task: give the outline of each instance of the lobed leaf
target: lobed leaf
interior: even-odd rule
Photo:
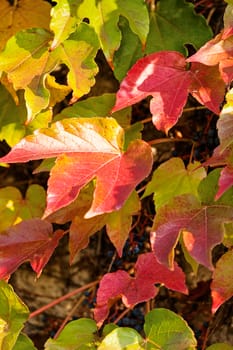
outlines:
[[[197,162],[188,165],[187,170],[181,158],[172,158],[167,161],[162,164],[154,171],[152,179],[147,185],[143,197],[145,197],[153,193],[153,197],[157,210],[165,204],[174,197],[182,194],[189,193],[197,196],[198,192],[197,193],[198,186],[201,180],[206,176],[206,172],[204,168],[200,167],[198,169],[199,163]]]
[[[223,226],[224,222],[232,221],[233,217],[233,208],[227,205],[218,205],[202,206],[194,196],[190,195],[182,195],[176,197],[167,204],[160,208],[156,215],[152,229],[151,236],[151,242],[152,248],[159,262],[173,269],[174,254],[174,250],[182,231],[183,237],[183,241],[190,255],[198,262],[210,269],[213,269],[211,254],[212,249],[223,240]]]
[[[30,0],[20,0],[20,6],[16,3],[12,5],[9,1],[5,0],[1,0],[0,5],[0,12],[2,15],[2,19],[0,25],[0,51],[3,49],[8,39],[18,32],[24,29],[40,27],[49,30],[50,16],[50,12],[51,6],[48,2],[41,0],[34,0],[33,2]]]
[[[120,209],[123,205],[137,184],[141,182],[150,172],[152,164],[152,154],[151,149],[148,144],[140,140],[135,140],[131,142],[126,152],[122,152],[123,142],[123,129],[111,118],[75,118],[73,119],[67,119],[54,123],[51,128],[47,129],[36,130],[34,135],[29,135],[13,148],[9,154],[1,159],[2,162],[23,162],[34,159],[58,157],[54,166],[51,171],[48,186],[47,206],[45,216],[49,215],[53,212],[71,203],[78,195],[81,189],[96,177],[96,183],[93,201],[91,207],[84,217],[88,218]]]
[[[187,50],[184,45],[191,44],[196,48],[199,48],[207,41],[211,39],[212,35],[211,28],[208,26],[206,21],[203,16],[197,15],[194,10],[194,5],[190,3],[178,0],[162,0],[164,1],[159,1],[154,12],[151,12],[150,25],[150,29],[147,40],[146,51],[147,54],[158,51],[169,50],[173,50],[178,51],[184,54],[187,54]],[[195,27],[195,31],[191,29]]]
[[[29,261],[33,269],[37,274],[38,277],[41,274],[42,270],[50,258],[60,239],[64,235],[63,231],[59,230],[53,233],[52,225],[48,222],[37,219],[29,219],[21,222],[0,233],[0,278],[8,278],[23,262]]]
[[[131,277],[127,272],[120,270],[116,272],[105,274],[101,280],[97,295],[97,304],[94,313],[95,319],[98,326],[101,326],[105,319],[107,318],[109,310],[112,305],[117,298],[121,298],[126,307],[132,307],[141,302],[149,300],[157,295],[158,290],[154,285],[157,283],[162,283],[168,288],[184,293],[187,293],[184,274],[176,263],[174,267],[174,271],[169,270],[168,268],[158,262],[155,257],[154,253],[147,253],[139,256],[139,257],[135,266],[135,277]],[[143,289],[141,287],[143,283]]]

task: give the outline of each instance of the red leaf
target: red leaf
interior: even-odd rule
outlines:
[[[155,297],[158,291],[154,284],[159,283],[165,284],[166,287],[183,293],[187,293],[187,289],[185,285],[185,276],[181,269],[175,263],[174,271],[169,270],[165,266],[158,263],[154,254],[152,253],[147,253],[139,256],[139,257],[135,266],[135,277],[130,277],[127,272],[120,270],[116,272],[106,274],[101,280],[97,295],[97,305],[94,311],[95,320],[97,321],[98,326],[101,326],[104,321],[107,317],[111,306],[117,298],[121,298],[126,307],[132,307],[137,304],[148,300]]]
[[[159,262],[173,268],[174,254],[174,247],[176,246],[180,233],[183,232],[183,241],[190,255],[198,262],[204,265],[210,269],[213,269],[211,255],[212,249],[218,244],[222,242],[223,236],[223,223],[233,219],[233,208],[223,205],[201,206],[197,199],[193,196],[189,195],[183,195],[174,198],[166,205],[160,208],[156,215],[151,235],[151,241],[152,247]]]
[[[31,220],[26,220],[8,229],[0,234],[0,278],[6,278],[11,274],[23,263],[27,261],[30,261],[32,268],[37,274],[39,276],[52,254],[64,232],[60,230],[53,233],[53,229],[51,224],[45,221],[38,219],[29,219]]]
[[[193,75],[192,78],[192,83],[190,84],[189,91],[200,103],[204,105],[217,114],[220,112],[220,106],[224,99],[225,93],[225,84],[220,75],[219,70],[217,66],[205,66],[199,63],[193,63],[191,67],[191,71]]]
[[[233,296],[232,270],[233,256],[233,251],[229,251],[223,255],[218,261],[216,265],[216,268],[213,273],[213,280],[211,284],[211,291],[213,302],[212,308],[212,312],[216,312],[217,309],[227,300]]]
[[[48,188],[47,208],[44,216],[46,216],[57,210],[70,204],[78,195],[80,191],[87,183],[96,177],[96,185],[92,205],[85,218],[120,209],[137,184],[141,182],[150,172],[152,165],[152,156],[151,147],[143,141],[139,140],[132,141],[126,152],[122,152],[124,131],[113,118],[75,118],[73,119],[65,119],[60,122],[53,124],[51,128],[38,130],[32,135],[28,136],[12,149],[10,153],[1,159],[2,162],[20,162],[35,159],[48,158],[57,156],[56,164],[51,170]]]
[[[203,46],[193,55],[186,60],[189,62],[197,62],[201,63],[205,65],[213,66],[218,64],[221,61],[230,58],[233,54],[233,29],[231,28],[232,29],[226,28],[223,32],[219,34],[213,39],[209,41]]]
[[[190,72],[186,70],[186,63],[185,59],[180,53],[171,51],[164,51],[162,52],[154,53],[139,60],[129,71],[126,77],[121,84],[120,89],[117,94],[117,98],[116,103],[112,111],[114,112],[131,105],[150,95],[153,96],[150,107],[153,118],[153,122],[158,129],[168,131],[177,121],[182,112],[183,107],[186,102],[188,93],[188,87],[191,81]]]
[[[233,187],[233,167],[227,166],[222,169],[218,184],[219,187],[216,195],[215,198],[217,201],[232,185]]]

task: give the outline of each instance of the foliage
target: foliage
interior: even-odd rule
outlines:
[[[110,326],[99,329],[107,319],[111,308],[119,298],[128,309],[157,296],[161,284],[172,290],[187,294],[188,290],[185,284],[185,273],[176,262],[175,249],[179,243],[187,261],[195,273],[200,263],[212,271],[211,293],[213,301],[213,313],[233,295],[231,278],[233,205],[232,198],[233,172],[233,144],[232,139],[233,89],[229,88],[233,78],[233,31],[232,6],[229,1],[224,18],[224,29],[213,38],[210,28],[203,17],[195,13],[193,5],[185,1],[101,0],[58,0],[50,6],[50,2],[22,0],[11,1],[3,0],[0,8],[5,15],[1,24],[0,57],[0,138],[11,147],[10,152],[0,158],[1,164],[22,163],[42,159],[34,173],[50,172],[47,189],[35,184],[28,186],[24,198],[17,187],[7,186],[0,189],[0,284],[0,349],[9,350],[36,349],[30,339],[21,332],[29,311],[7,282],[11,275],[22,263],[29,261],[38,278],[62,237],[68,233],[71,264],[79,251],[87,247],[91,236],[104,227],[119,256],[121,256],[135,218],[143,208],[143,204],[151,194],[156,212],[150,234],[151,251],[144,251],[139,255],[133,271],[120,270],[103,275],[99,284],[94,319],[82,319],[69,322],[55,339],[47,339],[45,350],[62,349],[197,349],[197,343],[193,332],[182,318],[169,310],[156,308],[145,316],[144,337],[134,329]],[[168,135],[170,129],[176,125],[182,114],[189,95],[206,108],[219,116],[217,124],[220,145],[214,149],[213,155],[202,162],[172,158],[153,168],[153,142],[146,141],[143,123],[133,120],[131,106],[149,97],[152,126]],[[97,62],[100,51],[119,84],[117,93],[102,93],[92,96],[100,67]],[[225,251],[217,262],[213,260],[213,249],[222,245]],[[216,344],[206,349],[222,349],[228,345]],[[197,51],[192,56],[188,49],[189,45]],[[59,79],[59,73],[65,70],[65,79]],[[218,167],[219,169],[207,172],[207,167]]]

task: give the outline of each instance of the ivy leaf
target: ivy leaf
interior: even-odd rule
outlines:
[[[141,350],[145,349],[143,345],[144,341],[143,339],[137,331],[131,328],[127,327],[120,327],[115,329],[106,336],[104,338],[98,347],[98,350],[126,350],[124,349],[131,350]]]
[[[53,76],[49,74],[46,77],[45,86],[49,91],[50,98],[49,102],[49,106],[52,107],[57,103],[63,101],[65,98],[72,90],[69,86],[60,84],[57,83],[54,76]]]
[[[0,189],[0,233],[9,227],[21,221],[33,218],[38,218],[42,216],[45,209],[46,203],[46,194],[44,188],[41,186],[35,184],[28,187],[25,197],[23,199],[20,192],[17,188],[9,186]]]
[[[214,344],[206,348],[206,350],[233,350],[233,346],[230,345],[225,343],[218,343]]]
[[[192,65],[190,70],[187,70],[185,58],[180,53],[172,51],[161,51],[163,52],[154,53],[140,59],[129,71],[126,77],[122,82],[116,96],[116,103],[112,110],[114,112],[121,109],[136,103],[150,95],[153,95],[150,104],[150,110],[152,114],[152,120],[157,129],[167,132],[171,127],[175,125],[182,112],[184,106],[186,102],[189,91],[201,103],[206,105],[210,109],[217,113],[219,112],[219,104],[223,101],[225,92],[225,86],[221,78],[217,67],[213,67],[206,69],[206,66],[198,64]],[[213,78],[209,76],[210,72],[213,76]]]
[[[64,328],[56,339],[48,339],[45,344],[45,350],[56,350],[54,349],[64,350],[88,349],[93,350],[97,348],[94,345],[95,336],[94,335],[97,331],[96,323],[92,319],[82,318],[81,319],[75,320],[68,323]]]
[[[53,50],[68,38],[70,34],[74,32],[76,29],[77,22],[78,20],[76,16],[77,6],[77,1],[73,0],[60,0],[51,10],[51,15],[50,28],[54,33],[54,37],[53,41],[51,45],[51,49]]]
[[[203,16],[199,16],[195,13],[193,4],[177,0],[167,0],[163,1],[159,1],[155,12],[151,12],[150,31],[147,39],[146,54],[164,50],[176,50],[186,55],[187,51],[184,45],[188,44],[192,44],[195,48],[199,48],[201,46],[212,37],[212,33]],[[195,26],[195,31],[191,30],[194,28]]]
[[[151,149],[148,144],[140,140],[135,140],[131,142],[126,152],[122,152],[124,134],[122,129],[113,118],[76,118],[72,119],[65,119],[52,125],[52,128],[37,130],[34,134],[27,137],[14,147],[9,154],[1,159],[2,162],[23,162],[35,159],[58,157],[55,165],[51,171],[48,186],[47,208],[45,214],[45,216],[71,203],[78,195],[81,189],[94,178],[96,178],[96,185],[92,205],[85,217],[88,218],[105,213],[120,209],[137,184],[141,182],[150,172],[152,164],[152,154]]]
[[[198,168],[199,164],[198,162],[193,163],[188,165],[187,170],[181,158],[172,158],[171,159],[162,164],[154,171],[152,179],[147,185],[143,198],[153,193],[153,198],[157,209],[162,206],[174,197],[185,193],[189,193],[195,196],[199,195],[198,194],[197,189],[200,182],[206,175],[206,170],[202,167]]]
[[[131,277],[128,273],[122,270],[118,270],[117,272],[109,273],[105,274],[103,278],[101,279],[99,288],[97,294],[97,305],[94,311],[94,316],[98,326],[101,326],[105,319],[107,318],[109,310],[112,305],[117,298],[121,298],[126,307],[132,307],[141,302],[143,302],[155,297],[159,290],[153,285],[156,283],[162,283],[168,288],[184,293],[187,293],[184,274],[177,264],[175,263],[173,272],[163,265],[159,264],[155,257],[154,253],[147,253],[139,256],[139,257],[135,266],[135,277]],[[143,288],[140,287],[143,283]]]
[[[178,350],[196,350],[197,342],[194,335],[192,329],[188,326],[187,322],[178,315],[171,311],[163,308],[159,308],[151,311],[145,316],[145,322],[144,329],[146,336],[147,340],[147,344],[146,348],[149,350],[157,349]]]
[[[0,348],[6,350],[10,350],[13,348],[19,334],[24,325],[27,320],[29,315],[29,311],[26,306],[15,293],[12,287],[4,281],[2,279],[0,282]]]
[[[42,270],[48,261],[57,245],[60,239],[64,235],[63,231],[59,230],[53,233],[52,225],[48,222],[37,219],[24,220],[18,224],[11,227],[4,231],[0,235],[0,278],[8,278],[23,262],[30,261],[32,267],[39,277],[42,271]]]
[[[20,7],[17,0],[13,6],[8,0],[1,0],[0,5],[0,13],[4,14],[0,25],[0,51],[3,49],[8,39],[18,32],[24,29],[40,27],[49,30],[50,16],[50,12],[51,6],[48,2],[41,0],[29,1],[31,0],[20,0]]]
[[[183,233],[183,241],[190,255],[198,262],[210,269],[213,269],[211,255],[212,249],[223,240],[223,226],[224,222],[232,221],[233,217],[233,208],[226,205],[201,206],[197,198],[191,195],[182,195],[174,198],[168,203],[159,209],[155,218],[151,234],[151,242],[152,248],[159,262],[173,269],[174,255],[174,250],[181,232]],[[206,249],[202,249],[204,245]]]
[[[115,0],[104,0],[97,2],[94,0],[84,0],[78,9],[78,17],[81,19],[88,18],[91,26],[93,26],[99,38],[101,45],[101,47],[109,63],[112,63],[113,58],[115,51],[120,47],[121,35],[118,25],[119,17],[121,15],[127,18],[131,29],[140,39],[143,45],[145,44],[146,38],[149,28],[149,19],[146,4],[140,0],[130,0],[126,2],[123,0],[113,1]]]
[[[213,279],[211,285],[211,293],[213,301],[212,307],[212,311],[214,312],[227,300],[233,296],[233,290],[232,275],[232,271],[233,251],[229,251],[223,255],[218,261],[216,265],[216,267],[213,273]]]

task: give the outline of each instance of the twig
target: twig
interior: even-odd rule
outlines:
[[[131,308],[128,308],[126,309],[117,317],[113,323],[116,324],[130,311],[131,311]]]
[[[99,280],[95,280],[97,281],[92,282],[72,291],[68,293],[48,304],[38,309],[30,314],[29,319],[30,319],[40,314],[54,306],[71,297],[79,293],[83,292],[83,291],[92,287],[98,284],[99,282]]]

